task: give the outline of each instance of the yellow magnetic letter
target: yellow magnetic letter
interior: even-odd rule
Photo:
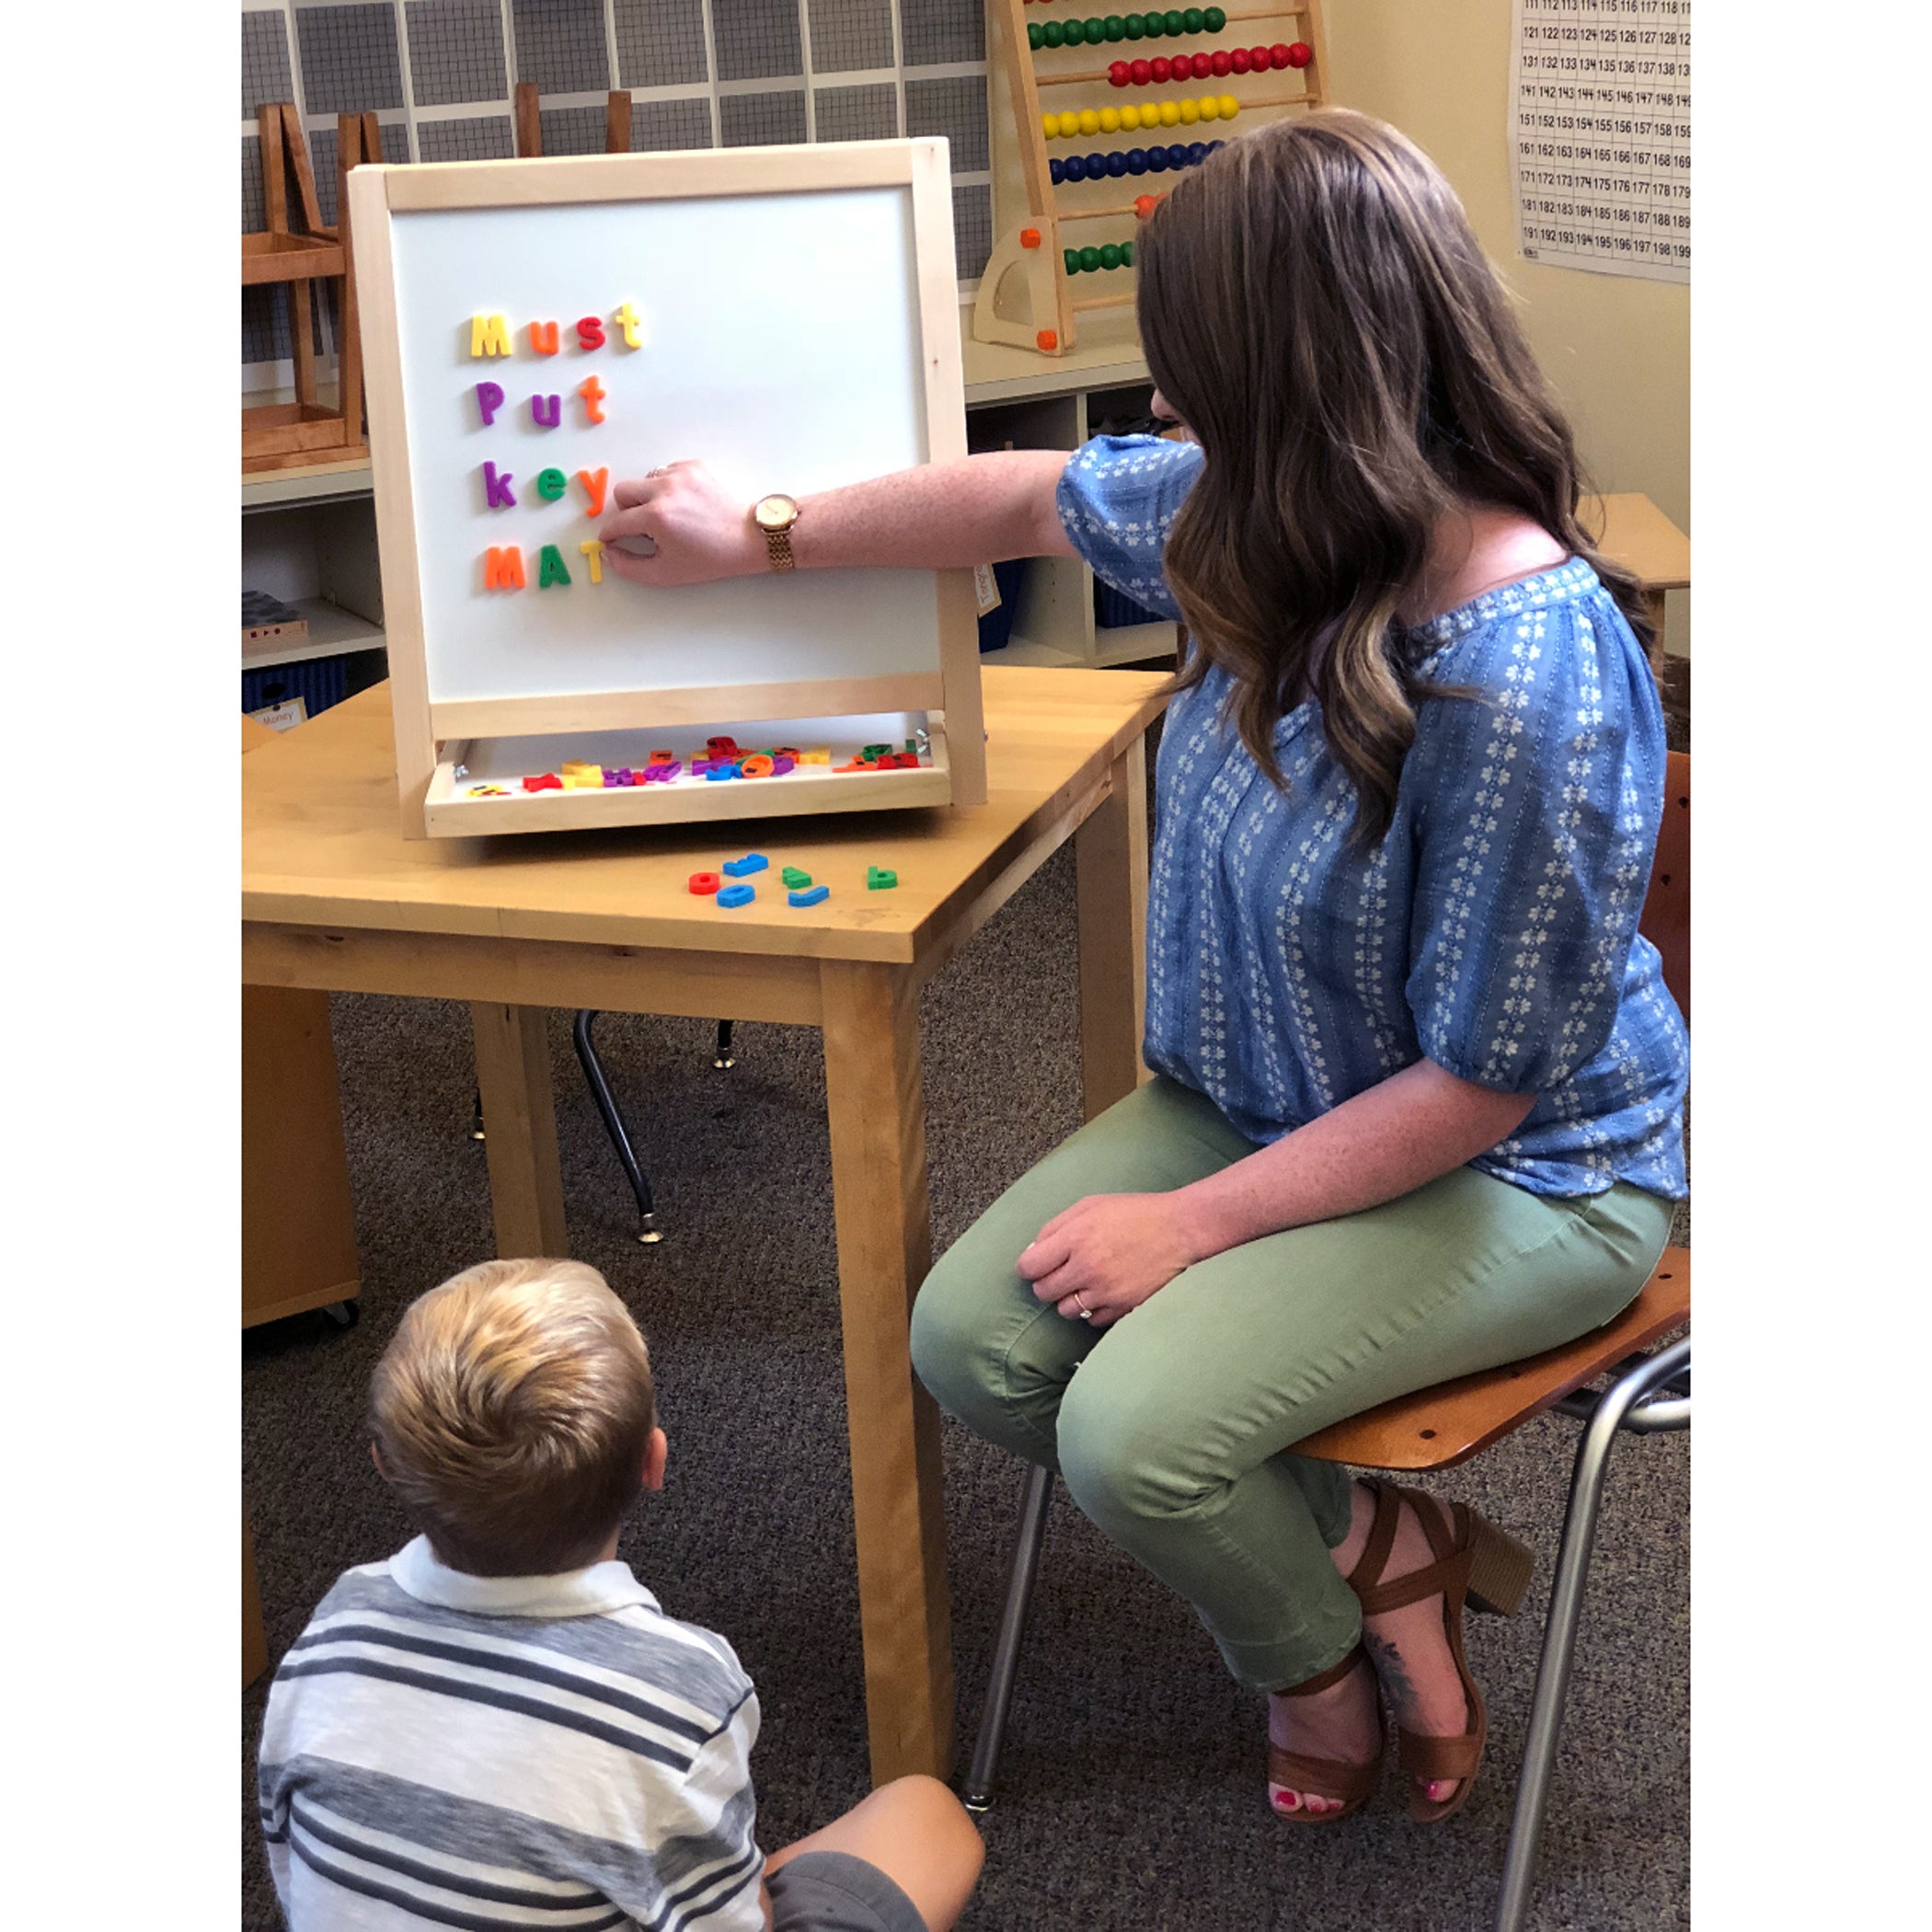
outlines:
[[[601,541],[593,538],[580,543],[580,551],[585,557],[591,583],[594,585],[601,582],[601,558],[603,547]]]
[[[472,358],[493,356],[509,356],[512,352],[511,341],[504,316],[500,314],[486,317],[480,314],[473,316],[470,351]]]
[[[615,313],[614,318],[622,329],[626,347],[632,350],[642,346],[643,339],[641,323],[629,303],[626,301]]]

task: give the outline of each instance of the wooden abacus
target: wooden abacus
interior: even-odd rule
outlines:
[[[983,271],[973,315],[973,338],[1059,357],[1075,348],[1079,314],[1133,304],[1133,290],[1075,297],[1073,275],[1133,269],[1133,236],[1075,248],[1064,245],[1062,229],[1139,222],[1161,196],[1144,178],[1199,164],[1211,144],[1196,139],[1147,148],[1111,146],[1063,162],[1048,157],[1049,141],[1219,125],[1254,111],[1307,109],[1327,101],[1326,52],[1318,0],[1225,9],[1219,6],[1098,17],[1047,13],[1047,0],[1028,18],[1035,0],[995,0],[999,50],[1017,122],[1028,213],[1001,235]],[[1150,58],[1145,46],[1222,35],[1240,23],[1294,22],[1293,41]],[[1062,207],[1057,191],[1064,183],[1089,180],[1135,183],[1133,200]],[[1070,65],[1037,73],[1036,52],[1090,47],[1105,52],[1106,66]],[[1300,91],[1234,92],[1234,84],[1262,73],[1300,76]],[[1002,284],[1017,275],[1023,282],[1028,314],[1011,321],[996,312]],[[1049,110],[1042,106],[1042,90],[1078,89],[1081,107]],[[1147,86],[1162,88],[1159,98],[1121,99]]]

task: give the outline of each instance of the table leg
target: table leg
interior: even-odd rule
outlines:
[[[946,1777],[954,1759],[954,1704],[938,1412],[911,1370],[909,1308],[930,1261],[930,1225],[919,1056],[917,991],[903,969],[861,962],[826,961],[822,968],[822,1018],[871,1775],[876,1785],[914,1771]]]
[[[545,1010],[541,1008],[473,1003],[471,1008],[478,1085],[482,1101],[496,1245],[502,1257],[569,1256]]]
[[[1090,1120],[1150,1076],[1140,1059],[1144,1014],[1145,924],[1148,859],[1144,739],[1137,738],[1114,762],[1108,796],[1075,833],[1084,1117]]]

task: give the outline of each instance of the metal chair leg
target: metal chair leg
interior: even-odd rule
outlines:
[[[632,1189],[639,1215],[638,1238],[641,1243],[655,1244],[662,1239],[649,1184],[635,1156],[627,1127],[617,1108],[594,1046],[592,1029],[600,1013],[592,1009],[580,1009],[574,1018],[572,1039],[577,1056],[612,1144]]]
[[[964,1802],[968,1811],[983,1812],[990,1808],[997,1759],[1014,1686],[1028,1609],[1036,1576],[1052,1490],[1052,1472],[1041,1466],[1029,1466],[1006,1602],[995,1648],[984,1708],[964,1788]]]
[[[732,1051],[733,1020],[721,1018],[717,1025],[716,1047],[713,1064],[715,1069],[725,1070],[736,1065]]]
[[[1601,1500],[1610,1453],[1626,1421],[1646,1430],[1688,1427],[1689,1398],[1658,1404],[1646,1415],[1630,1411],[1676,1378],[1690,1361],[1690,1342],[1687,1338],[1628,1370],[1597,1402],[1579,1446],[1555,1578],[1495,1924],[1496,1932],[1521,1932],[1526,1921]]]

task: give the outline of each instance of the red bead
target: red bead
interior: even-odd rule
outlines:
[[[1313,59],[1313,51],[1307,44],[1297,41],[1287,48],[1287,64],[1295,69],[1305,68]]]
[[[1279,70],[1287,67],[1290,63],[1291,52],[1287,43],[1275,43],[1270,50],[1270,63],[1272,68]]]
[[[1111,63],[1109,69],[1109,79],[1111,86],[1118,88],[1124,88],[1129,85],[1132,77],[1132,70],[1129,63],[1123,60]]]
[[[1209,78],[1213,71],[1211,55],[1206,52],[1198,52],[1191,57],[1191,71],[1193,78],[1202,79]]]
[[[1152,78],[1152,69],[1150,62],[1144,59],[1137,59],[1131,63],[1131,71],[1133,86],[1147,86]]]
[[[1227,56],[1232,73],[1238,75],[1246,74],[1249,69],[1251,59],[1248,49],[1234,49]]]
[[[1257,73],[1263,73],[1269,70],[1271,63],[1270,50],[1264,46],[1258,46],[1248,50],[1248,58],[1251,70]]]
[[[1165,56],[1155,58],[1150,63],[1151,76],[1156,84],[1165,84],[1170,79],[1173,63]]]
[[[1220,50],[1212,54],[1211,70],[1214,76],[1225,77],[1233,71],[1233,58],[1229,51]]]

